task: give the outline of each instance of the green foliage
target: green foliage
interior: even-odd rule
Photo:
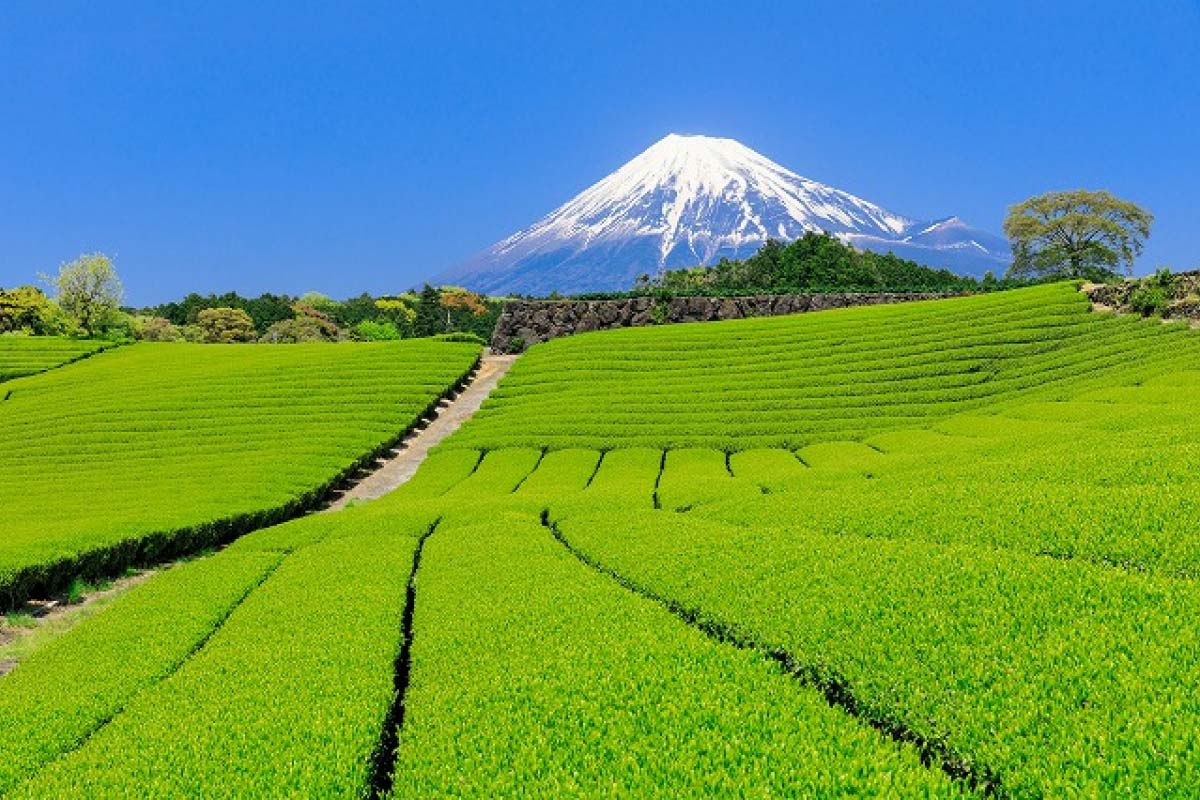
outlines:
[[[713,295],[818,291],[926,291],[957,292],[981,289],[977,281],[957,275],[949,271],[930,268],[893,255],[858,250],[828,234],[810,232],[788,244],[769,239],[753,256],[743,260],[723,259],[715,266],[666,271],[652,280],[647,275],[635,285],[634,294],[656,293],[669,296],[695,294]]]
[[[4,616],[3,625],[8,627],[22,629],[33,629],[38,625],[35,617],[29,613],[17,612],[7,612]]]
[[[169,342],[182,341],[184,336],[177,326],[163,317],[153,317],[143,323],[139,332],[139,338],[145,341],[154,342]]]
[[[1014,259],[1007,275],[1019,278],[1061,278],[1103,280],[1110,278],[1123,268],[1128,273],[1150,233],[1153,217],[1149,212],[1132,202],[1119,199],[1106,191],[1075,190],[1050,192],[1027,200],[1010,208],[1004,224],[1005,232],[1011,241]]]
[[[946,776],[922,767],[914,752],[902,752],[811,693],[796,692],[767,660],[709,640],[575,559],[531,515],[501,514],[494,508],[487,514],[458,515],[444,520],[429,539],[422,557],[414,633],[414,671],[394,779],[395,797],[468,796],[646,796],[707,797],[752,794],[776,796],[957,796]],[[553,476],[540,489],[558,497],[582,490],[588,473],[578,470],[564,474],[547,463],[533,474]],[[494,453],[483,464],[508,458],[506,453]]]
[[[140,795],[158,797],[265,796],[359,797],[367,784],[372,754],[393,696],[392,670],[408,578],[420,528],[396,523],[384,524],[346,512],[337,519],[297,523],[309,529],[321,526],[314,541],[283,557],[277,568],[233,611],[196,656],[179,662],[125,706],[117,717],[76,750],[51,765],[17,791],[16,797]],[[279,560],[279,554],[219,555],[212,561]],[[243,712],[231,719],[230,708]]]
[[[668,307],[664,301],[658,301],[650,308],[650,320],[655,325],[661,325],[666,323],[667,319]]]
[[[362,320],[354,326],[353,333],[355,338],[362,341],[390,341],[402,339],[401,331],[394,322],[379,322],[372,320]]]
[[[1130,295],[1128,303],[1131,310],[1144,316],[1161,315],[1167,309],[1170,299],[1168,290],[1156,285],[1146,285],[1135,289]]]
[[[316,504],[330,485],[368,461],[405,432],[473,366],[480,349],[476,345],[413,340],[389,344],[299,345],[292,347],[222,347],[145,343],[124,347],[64,369],[10,383],[12,397],[0,403],[0,508],[4,509],[4,534],[0,554],[0,606],[9,605],[36,590],[64,588],[72,578],[118,573],[125,566],[222,543],[249,529],[285,519]]]
[[[247,313],[252,318],[255,332],[264,332],[274,323],[294,317],[293,305],[297,300],[286,295],[263,294],[257,298],[244,298],[235,293],[203,296],[192,292],[182,300],[144,309],[145,314],[164,317],[179,327],[195,324],[201,311],[216,308],[237,308]]]
[[[82,254],[74,261],[62,265],[57,276],[50,280],[56,292],[58,305],[71,316],[87,337],[101,335],[110,327],[120,322],[121,315],[119,308],[123,293],[121,284],[111,260],[102,253]]]
[[[420,337],[427,337],[445,331],[445,325],[440,306],[440,294],[436,288],[427,283],[422,289],[416,309],[413,326],[414,335]]]
[[[65,602],[70,605],[75,605],[81,603],[91,588],[88,583],[77,577],[72,579],[64,595]]]
[[[242,596],[268,573],[280,559],[277,553],[241,553],[179,567],[153,579],[72,631],[37,650],[12,673],[0,681],[0,794],[7,796],[22,781],[72,749],[143,690],[174,670],[220,623]]]
[[[486,340],[490,338],[503,301],[483,297],[454,287],[427,287],[421,294],[375,297],[365,293],[341,302],[317,293],[308,293],[298,298],[283,295],[265,294],[257,298],[244,298],[234,293],[203,296],[193,293],[178,302],[142,309],[142,315],[163,318],[180,328],[188,341],[204,340],[189,335],[187,326],[196,324],[202,312],[212,309],[241,309],[252,319],[255,337],[267,342],[334,341],[345,337],[342,331],[349,331],[356,338],[364,340],[390,340],[392,328],[399,332],[399,338],[425,337],[451,331],[471,332]],[[321,320],[319,326],[304,318]],[[389,338],[375,339],[378,334]]]
[[[453,342],[466,342],[481,345],[486,345],[487,341],[475,333],[467,332],[452,332],[448,333],[438,334],[433,337],[435,340]]]
[[[72,333],[74,329],[74,324],[58,305],[52,301],[38,288],[31,286],[22,286],[7,290],[0,289],[0,334],[17,333],[42,336],[55,336]]]
[[[244,310],[232,308],[213,308],[200,311],[197,316],[196,323],[203,333],[203,341],[207,343],[232,343],[253,341],[255,337],[255,329],[253,321]]]

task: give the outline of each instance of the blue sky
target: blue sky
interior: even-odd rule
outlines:
[[[27,282],[85,250],[114,254],[131,303],[155,303],[191,291],[321,291],[335,296],[406,289],[533,221],[671,131],[733,137],[801,174],[847,190],[901,213],[925,219],[953,214],[998,233],[1006,205],[1052,188],[1106,188],[1150,207],[1158,222],[1139,269],[1200,267],[1200,2],[1118,2],[511,3],[215,2],[190,4],[8,0],[0,21],[0,286]]]

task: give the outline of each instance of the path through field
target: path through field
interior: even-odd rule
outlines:
[[[483,402],[507,372],[518,356],[489,354],[482,358],[479,369],[459,395],[452,400],[443,400],[438,415],[426,427],[416,430],[398,446],[395,455],[385,461],[382,466],[348,489],[328,506],[327,511],[341,510],[353,501],[369,501],[390,493],[410,479],[424,461],[431,449],[455,431],[478,411]]]

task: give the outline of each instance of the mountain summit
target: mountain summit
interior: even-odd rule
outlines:
[[[933,222],[921,221],[896,214],[853,195],[800,176],[732,139],[671,134],[539,221],[437,278],[439,282],[454,283],[492,294],[602,291],[630,289],[639,274],[672,268],[711,264],[722,257],[737,258],[752,255],[767,239],[792,240],[809,231],[827,231],[860,248],[886,252],[966,274],[980,275],[987,269],[1003,271],[1009,261],[1005,241],[970,228],[955,217]]]

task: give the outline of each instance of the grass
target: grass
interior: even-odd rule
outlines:
[[[68,588],[73,580],[91,581],[134,564],[154,562],[228,541],[240,533],[288,518],[315,505],[335,483],[399,438],[468,372],[480,353],[477,345],[426,341],[392,343],[267,347],[143,344],[122,348],[65,369],[11,382],[12,397],[0,407],[0,505],[5,511],[5,541],[0,550],[0,605],[12,606],[35,592],[46,594]]]

